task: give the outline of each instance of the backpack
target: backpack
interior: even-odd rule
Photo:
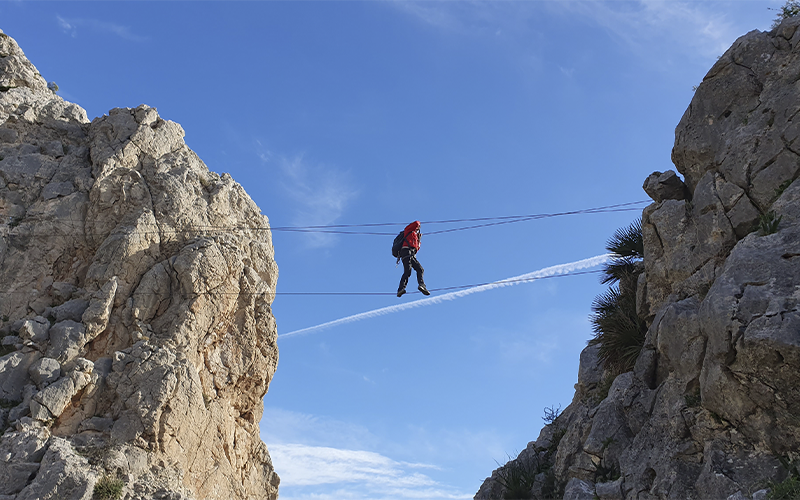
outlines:
[[[403,229],[394,239],[392,246],[392,254],[394,258],[399,258],[399,254],[404,242],[405,238],[405,234]]]

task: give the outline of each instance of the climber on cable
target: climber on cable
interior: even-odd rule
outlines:
[[[425,295],[431,295],[425,285],[423,278],[424,269],[416,258],[416,254],[420,247],[421,234],[419,221],[414,221],[404,229],[402,239],[402,245],[397,256],[403,263],[404,270],[397,293],[398,298],[406,293],[406,286],[410,277],[412,268],[416,271],[418,286],[418,290]]]

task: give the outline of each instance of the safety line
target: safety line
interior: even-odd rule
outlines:
[[[272,295],[279,296],[393,296],[397,294],[393,292],[276,292],[266,291],[264,292],[195,292],[186,295],[196,296],[205,295],[224,295],[247,296]],[[601,270],[594,270],[590,271],[585,271],[573,272],[552,276],[535,277],[503,280],[499,281],[437,288],[429,288],[429,291],[436,292],[466,289],[500,283],[507,283],[511,284],[552,278],[590,274],[594,274],[602,272]],[[27,291],[0,291],[0,294],[30,294],[39,290],[32,289]],[[130,296],[159,295],[154,292],[145,293],[139,292],[135,292]],[[422,294],[418,291],[407,292],[408,295],[417,294]]]
[[[242,226],[196,226],[166,230],[138,231],[124,233],[141,235],[154,234],[170,234],[216,232],[229,233],[235,231],[280,231],[306,233],[316,233],[360,235],[393,236],[396,232],[351,231],[343,230],[349,228],[395,226],[404,226],[408,223],[369,223],[363,224],[322,225],[318,226],[256,226],[252,227]],[[445,224],[469,222],[496,221],[454,228],[425,232],[424,235],[433,235],[494,226],[562,216],[622,212],[640,210],[633,205],[640,205],[648,201],[632,202],[570,211],[551,213],[477,218],[424,221],[420,224]],[[51,232],[46,233],[28,233],[16,234],[12,231],[5,236],[24,237],[52,237],[58,234]],[[115,232],[106,233],[82,231],[82,235],[109,235]],[[70,219],[59,220],[76,224],[85,224],[86,221]],[[16,225],[23,223],[29,224],[38,222],[36,220],[28,221],[15,219]],[[59,225],[57,221],[46,221],[53,225]]]
[[[496,283],[515,283],[533,281],[558,277],[572,276],[590,274],[597,274],[603,272],[602,270],[587,271],[575,272],[554,276],[536,277],[520,279],[515,279],[503,280],[499,282],[488,282],[475,284],[435,288],[429,288],[429,292],[437,292],[466,289],[475,287],[484,286]],[[325,295],[337,296],[341,295],[345,296],[352,295],[360,296],[365,295],[373,295],[380,296],[397,295],[393,292],[277,292],[275,295],[279,296],[284,295],[294,296],[313,295],[327,296]],[[415,294],[422,294],[418,291],[407,292],[408,295]]]

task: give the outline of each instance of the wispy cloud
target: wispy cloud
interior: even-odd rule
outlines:
[[[87,28],[93,31],[105,34],[110,34],[129,41],[138,42],[144,42],[149,38],[135,34],[129,27],[95,19],[79,18],[64,18],[57,14],[56,18],[59,25],[63,32],[74,38],[78,37],[79,28]]]
[[[471,498],[470,494],[456,491],[431,479],[428,475],[421,473],[418,469],[435,469],[435,467],[424,464],[399,462],[374,452],[297,444],[267,444],[281,480],[281,499],[365,499],[375,500],[428,499],[464,499]],[[339,489],[331,491],[333,485],[340,485]]]
[[[381,440],[363,426],[330,418],[266,406],[262,418],[261,438],[264,442],[280,444],[301,443],[313,446],[324,446],[342,448],[377,449]]]
[[[257,154],[263,163],[276,167],[280,177],[279,182],[283,191],[294,204],[295,213],[292,219],[292,224],[299,226],[328,225],[334,223],[344,212],[350,202],[357,196],[358,192],[353,186],[353,182],[349,173],[338,168],[320,163],[313,163],[306,160],[303,154],[287,157],[275,154],[263,148],[260,142],[256,141]],[[335,239],[335,235],[323,233],[306,233],[310,245],[314,247],[328,246]]]
[[[402,438],[397,438],[397,430],[393,432],[390,441],[375,434],[362,424],[344,421],[334,418],[287,410],[265,405],[261,423],[260,436],[263,442],[275,445],[302,444],[313,447],[326,447],[351,450],[355,449],[372,451],[379,450],[384,454],[392,454],[396,456],[426,456],[426,460],[436,462],[450,462],[455,458],[467,456],[487,456],[502,457],[507,436],[492,430],[476,430],[449,426],[433,429],[409,423],[403,430]],[[416,464],[429,469],[437,468],[432,465]],[[405,462],[400,462],[408,466],[415,465]]]
[[[425,471],[438,471],[440,467],[430,464],[395,460],[369,449],[396,448],[394,444],[384,442],[363,426],[330,418],[275,408],[266,407],[261,423],[261,438],[266,443],[281,480],[281,498],[295,500],[306,499],[323,500],[332,499],[372,500],[387,499],[459,499],[472,497],[432,479]]]
[[[430,25],[441,28],[450,29],[459,29],[461,25],[457,15],[451,9],[452,6],[448,6],[441,2],[422,2],[402,0],[394,0],[390,3],[397,8],[409,14]]]
[[[500,2],[484,0],[425,2],[410,0],[393,0],[388,4],[435,28],[457,33],[468,34],[484,33],[496,37],[510,35],[525,27],[527,18],[535,9],[532,2]]]
[[[706,58],[720,56],[736,38],[742,34],[728,14],[719,4],[711,3],[665,0],[639,0],[632,2],[593,1],[564,2],[560,4],[571,13],[585,17],[602,27],[626,45],[628,49],[643,56],[654,57],[654,48],[660,47],[671,51],[675,49],[684,54],[693,53]]]
[[[619,41],[630,51],[644,58],[665,65],[665,58],[676,57],[681,60],[702,58],[704,64],[711,58],[721,55],[736,38],[753,28],[767,29],[770,15],[765,1],[764,26],[752,25],[759,20],[737,18],[724,3],[680,0],[580,0],[541,2],[502,2],[480,1],[458,2],[421,2],[394,0],[388,4],[428,25],[447,32],[461,34],[486,34],[495,37],[499,34],[510,40],[517,39],[518,45],[529,47],[544,15],[567,16],[602,28]]]
[[[544,268],[537,271],[479,286],[398,305],[385,307],[346,317],[314,326],[279,335],[280,338],[326,329],[331,327],[389,314],[413,308],[434,305],[447,301],[455,300],[465,296],[498,288],[516,285],[544,278],[565,274],[587,268],[595,267],[607,261],[609,255],[605,254],[573,262]]]

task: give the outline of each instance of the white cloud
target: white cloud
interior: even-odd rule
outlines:
[[[562,66],[558,66],[559,69],[563,75],[569,78],[573,77],[575,73],[575,68],[566,68]]]
[[[420,471],[437,471],[439,467],[429,464],[394,460],[380,453],[369,451],[380,446],[379,439],[363,426],[333,419],[280,409],[266,407],[261,423],[261,438],[267,444],[272,460],[281,479],[281,498],[293,500],[344,500],[459,499],[472,497],[440,483]]]
[[[432,26],[445,29],[452,30],[460,29],[461,25],[457,15],[451,9],[452,5],[448,5],[444,2],[422,2],[402,0],[394,0],[389,3],[395,7],[417,18],[423,22]]]
[[[404,470],[408,465],[393,460],[374,452],[292,444],[270,445],[271,454],[284,471],[280,474],[284,484],[293,486],[327,484],[345,482],[358,482],[379,485],[389,484],[408,487],[432,486],[436,483],[426,476],[416,472],[409,474]]]
[[[389,4],[429,25],[446,32],[461,34],[502,33],[505,39],[516,39],[518,46],[527,47],[525,54],[532,50],[531,41],[543,19],[543,15],[568,16],[601,27],[624,45],[626,49],[643,58],[665,66],[670,63],[669,58],[676,58],[675,64],[691,59],[702,58],[701,65],[722,54],[737,37],[754,28],[767,29],[771,14],[764,5],[764,26],[754,26],[752,18],[743,19],[730,8],[736,2],[707,2],[668,0],[565,0],[546,2],[502,2],[480,1],[458,2],[420,2],[396,0]]]
[[[468,499],[471,495],[456,491],[435,481],[428,476],[415,470],[422,468],[436,468],[423,464],[413,464],[396,461],[374,452],[297,444],[267,444],[281,480],[281,498],[286,499],[388,499]],[[332,485],[340,485],[336,491],[331,491]]]
[[[587,18],[604,28],[627,46],[629,50],[640,55],[652,57],[654,47],[671,50],[676,49],[685,54],[697,54],[706,58],[715,57],[722,54],[740,33],[724,9],[717,4],[668,0],[639,0],[634,2],[592,1],[566,2],[562,4],[567,10]]]
[[[373,449],[377,447],[379,439],[363,426],[328,418],[277,408],[265,407],[261,427],[261,439],[265,442],[283,444],[294,443],[345,448]]]
[[[398,456],[418,456],[423,455],[434,461],[449,461],[456,457],[471,456],[503,456],[504,437],[493,432],[447,427],[432,431],[422,426],[417,426],[410,423],[404,427],[405,436],[398,442],[388,442],[373,433],[365,426],[332,418],[265,406],[260,426],[260,436],[263,442],[275,445],[302,444],[309,446],[327,447],[343,449],[376,450]],[[415,463],[401,462],[409,467],[415,467]],[[435,468],[431,465],[416,464],[420,467]]]
[[[284,192],[294,203],[295,214],[292,219],[292,224],[299,226],[329,225],[337,221],[349,204],[358,194],[352,183],[349,173],[329,165],[309,163],[302,154],[291,157],[279,156],[263,148],[260,142],[256,141],[257,156],[266,164],[277,166],[280,177],[279,182]],[[335,240],[335,234],[314,232],[307,234],[308,241],[312,247],[328,246]]]
[[[74,38],[78,37],[78,27],[85,27],[96,32],[111,34],[129,41],[140,42],[146,41],[149,38],[133,33],[129,27],[124,26],[109,22],[94,19],[78,18],[74,18],[66,19],[57,14],[56,19],[63,32]]]
[[[477,0],[425,2],[403,0],[392,0],[389,4],[399,10],[416,18],[426,24],[441,30],[463,34],[484,34],[496,37],[512,36],[517,33],[530,29],[529,19],[539,11],[538,2],[509,2]]]

